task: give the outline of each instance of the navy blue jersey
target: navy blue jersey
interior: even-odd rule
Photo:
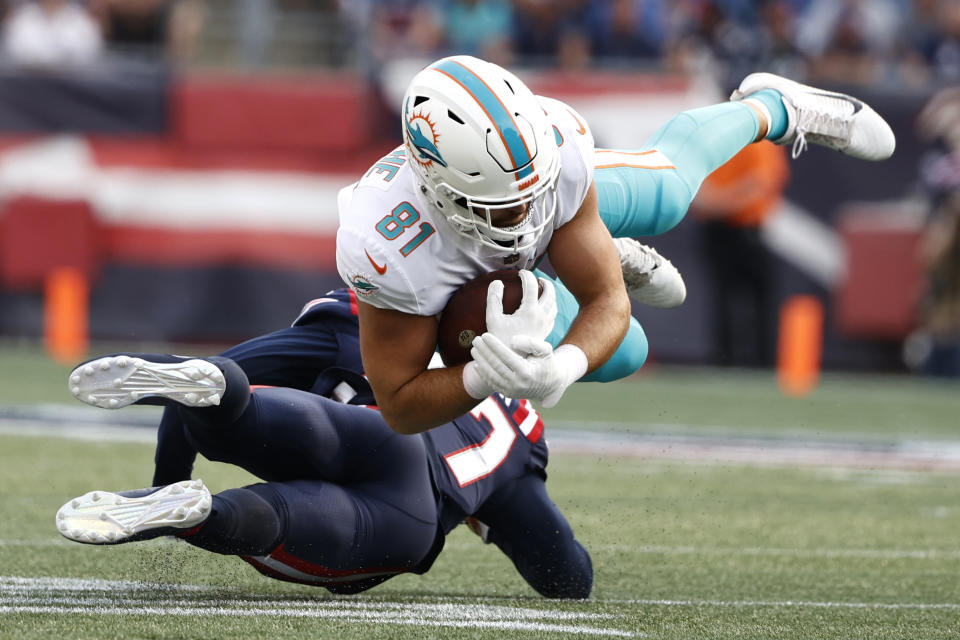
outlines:
[[[321,297],[311,300],[305,304],[297,318],[293,321],[292,326],[299,326],[337,319],[356,325],[357,321],[357,303],[356,296],[352,290],[345,288],[340,288],[328,292]]]
[[[541,418],[528,400],[513,400],[494,394],[480,403],[469,414],[422,434],[427,443],[433,480],[442,497],[440,504],[440,518],[443,531],[447,533],[469,515],[475,514],[483,503],[501,486],[513,479],[532,472],[544,477],[548,454],[546,444],[542,436],[543,426]]]
[[[542,437],[542,420],[528,401],[508,399],[496,394],[478,404],[469,414],[422,435],[428,447],[431,472],[438,492],[447,498],[441,500],[441,518],[444,532],[449,532],[467,515],[473,514],[499,483],[517,477],[530,470],[542,473],[547,461],[547,449]],[[300,389],[345,403],[367,405],[375,402],[363,372],[359,345],[356,296],[350,289],[337,289],[307,303],[291,327],[257,337],[230,348],[222,354],[238,364],[252,385]],[[188,478],[196,453],[195,443],[183,437],[181,423],[175,412],[167,411],[159,429],[154,485],[160,485]]]
[[[467,516],[479,512],[491,499],[502,504],[497,511],[513,523],[530,513],[552,514],[553,507],[544,493],[533,490],[496,497],[520,479],[532,477],[543,484],[547,454],[540,417],[528,402],[489,397],[470,413],[425,434],[401,435],[391,430],[376,409],[344,404],[301,390],[271,387],[231,395],[230,388],[246,390],[248,384],[241,369],[228,359],[214,358],[227,377],[227,390],[218,408],[179,408],[191,445],[209,459],[238,465],[266,482],[248,487],[271,505],[275,519],[262,516],[235,539],[221,529],[213,541],[207,536],[187,537],[190,542],[206,548],[249,549],[251,527],[283,532],[278,544],[241,553],[246,560],[271,577],[319,585],[342,592],[370,587],[398,573],[427,571],[443,547],[445,535]],[[552,537],[558,529],[551,525],[548,530]]]
[[[247,374],[251,384],[294,388],[308,391],[343,402],[354,404],[373,404],[373,394],[363,374],[359,343],[356,296],[350,289],[337,289],[307,303],[291,327],[257,337],[230,348],[222,354],[238,363]]]
[[[222,355],[237,363],[246,374],[251,385],[282,387],[308,391],[343,402],[365,405],[374,403],[373,393],[363,374],[359,345],[356,295],[348,289],[337,289],[307,303],[291,326],[265,335],[256,337],[228,349]],[[197,451],[184,435],[183,425],[175,409],[167,407],[159,424],[153,485],[160,486],[190,478]]]
[[[229,375],[228,388],[268,387],[213,409],[167,408],[159,430],[155,486],[188,478],[198,450],[208,458],[240,466],[267,482],[215,495],[221,507],[253,491],[273,516],[238,508],[237,514],[251,514],[246,527],[207,531],[187,539],[198,546],[219,552],[229,548],[270,577],[323,586],[340,594],[365,590],[401,572],[425,573],[444,546],[445,535],[471,514],[490,526],[489,539],[508,555],[525,579],[541,593],[553,597],[586,597],[593,576],[588,555],[545,490],[547,456],[542,420],[529,402],[491,395],[463,417],[419,435],[395,434],[375,409],[354,405],[373,404],[373,395],[362,373],[355,297],[349,290],[337,290],[310,302],[291,327],[246,342],[224,352],[236,371]],[[267,545],[259,544],[268,531],[284,531],[282,539]],[[247,397],[251,403],[236,417]]]

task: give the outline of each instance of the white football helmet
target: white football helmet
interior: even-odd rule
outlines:
[[[406,153],[425,197],[441,211],[458,232],[486,246],[502,251],[517,251],[534,245],[552,222],[557,207],[556,188],[560,172],[560,155],[556,132],[540,103],[528,87],[515,76],[497,65],[469,56],[454,56],[439,60],[418,73],[408,87],[402,105],[403,133]],[[516,207],[529,203],[525,220],[509,228],[495,227],[491,219],[491,211]]]

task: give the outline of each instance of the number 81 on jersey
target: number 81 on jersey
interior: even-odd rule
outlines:
[[[394,240],[403,234],[405,230],[417,223],[420,218],[420,214],[410,203],[405,201],[394,207],[391,213],[383,217],[375,226],[376,230],[387,240]],[[430,223],[422,222],[418,226],[419,232],[401,247],[399,251],[405,257],[411,253],[436,231]]]

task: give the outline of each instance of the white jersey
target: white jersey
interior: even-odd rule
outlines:
[[[442,311],[450,297],[464,283],[484,273],[505,268],[532,269],[545,254],[555,229],[570,221],[582,205],[593,179],[594,161],[594,141],[586,122],[571,108],[557,100],[540,97],[540,102],[553,123],[561,154],[561,170],[555,195],[549,192],[543,197],[559,199],[553,225],[544,232],[538,243],[518,252],[488,248],[458,233],[435,206],[422,198],[415,175],[408,165],[402,145],[380,160],[356,183],[340,191],[338,198],[340,224],[337,235],[336,254],[339,274],[363,301],[378,307],[421,316],[432,316]],[[533,208],[531,224],[538,225],[542,209],[550,209],[549,201]]]

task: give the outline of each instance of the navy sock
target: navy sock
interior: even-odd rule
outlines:
[[[193,545],[215,553],[230,555],[248,555],[261,556],[270,554],[279,544],[284,527],[279,514],[272,504],[255,490],[263,485],[253,485],[252,487],[231,489],[212,496],[213,502],[210,516],[199,528],[180,537]]]

